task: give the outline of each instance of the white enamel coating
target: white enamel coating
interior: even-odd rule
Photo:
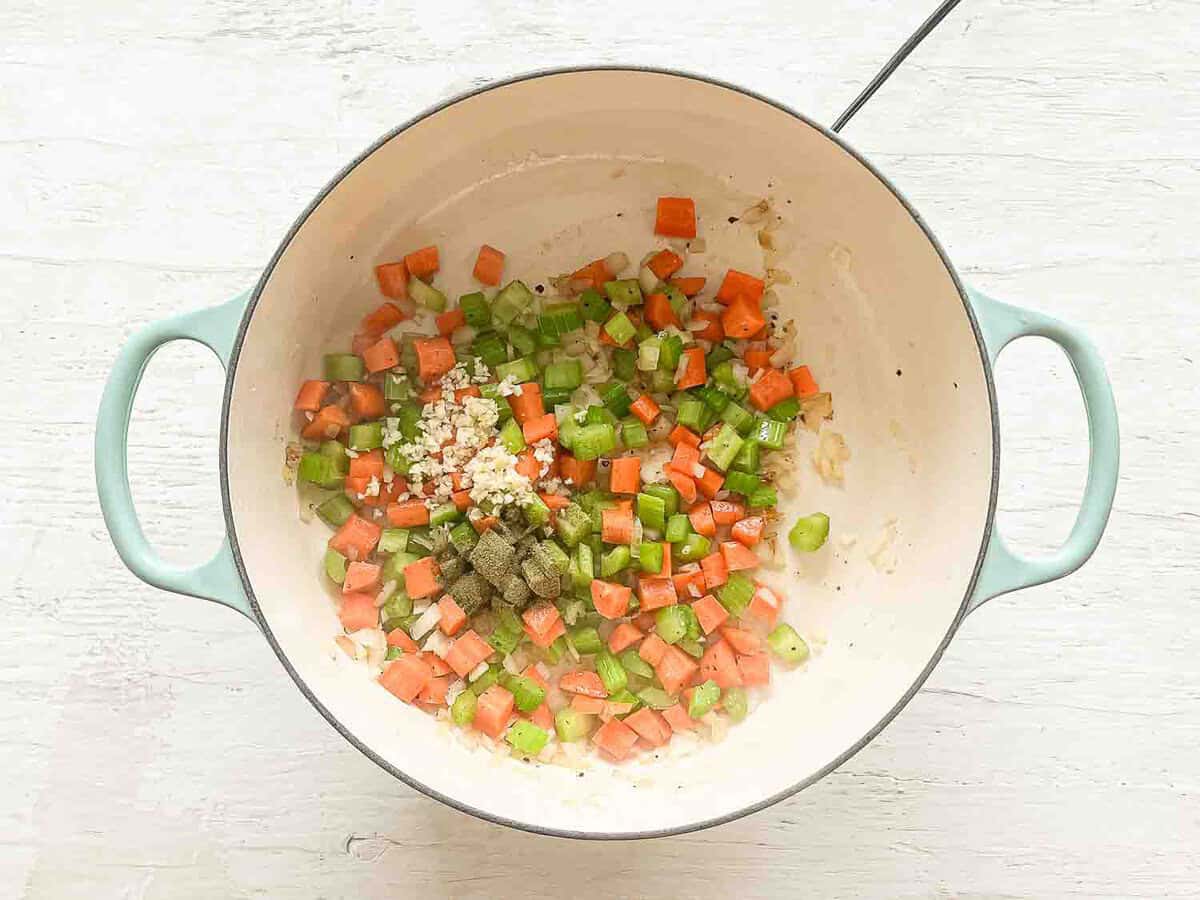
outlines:
[[[963,604],[985,531],[992,477],[992,416],[979,348],[953,277],[912,214],[870,170],[818,130],[768,103],[718,85],[656,72],[596,71],[553,74],[503,86],[459,101],[403,131],[376,150],[330,192],[294,236],[262,291],[237,362],[228,427],[229,492],[238,545],[265,623],[301,682],[355,740],[406,777],[462,806],[530,828],[608,836],[684,829],[758,805],[816,775],[858,745],[902,700],[937,654]],[[637,258],[651,246],[654,198],[664,194],[696,197],[708,250],[689,261],[688,271],[718,279],[728,265],[759,272],[764,262],[752,228],[726,222],[762,196],[782,215],[791,285],[775,288],[801,332],[800,353],[835,397],[835,430],[844,433],[853,453],[844,488],[824,485],[808,463],[809,435],[800,454],[799,488],[782,501],[788,518],[820,509],[832,515],[834,538],[819,555],[794,557],[770,579],[787,594],[786,617],[815,647],[808,665],[777,677],[768,699],[722,741],[692,753],[621,767],[595,765],[582,777],[567,769],[526,764],[465,748],[428,716],[398,702],[333,650],[337,618],[318,574],[326,526],[299,522],[295,494],[281,479],[284,445],[294,431],[289,409],[298,381],[319,371],[321,352],[348,339],[358,318],[379,302],[371,267],[429,242],[441,248],[440,287],[452,296],[475,288],[468,276],[477,247],[487,241],[508,253],[506,275],[534,283],[616,249]],[[866,552],[892,517],[896,519],[895,571],[880,571]]]

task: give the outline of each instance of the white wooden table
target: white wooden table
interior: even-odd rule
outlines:
[[[1108,358],[1122,416],[1124,475],[1107,538],[1091,564],[1069,580],[995,601],[968,621],[928,685],[880,738],[825,781],[771,810],[705,833],[638,844],[587,845],[509,832],[445,809],[389,777],[339,738],[303,699],[254,628],[229,610],[148,589],[120,566],[100,520],[91,474],[92,417],[116,347],[146,321],[220,301],[250,285],[295,214],[348,158],[394,124],[455,91],[538,66],[620,61],[697,69],[746,85],[829,122],[933,4],[932,0],[845,0],[839,3],[611,3],[601,12],[568,3],[319,3],[303,0],[204,5],[12,1],[0,17],[0,332],[3,336],[2,584],[7,626],[0,631],[0,897],[159,897],[608,896],[1193,897],[1200,893],[1200,482],[1198,413],[1200,125],[1195,0],[1097,4],[1078,0],[967,0],[845,132],[917,203],[967,277],[988,292],[1086,325]],[[221,372],[201,349],[175,344],[156,357],[137,402],[130,458],[146,528],[170,558],[205,557],[221,535],[215,453]],[[1001,525],[1024,546],[1050,548],[1065,535],[1083,486],[1085,435],[1080,403],[1063,357],[1029,341],[1005,354],[999,378],[1005,446]]]

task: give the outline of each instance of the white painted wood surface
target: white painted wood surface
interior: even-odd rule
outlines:
[[[613,896],[1184,897],[1200,895],[1200,642],[1198,421],[1200,111],[1195,102],[1200,5],[1182,0],[1098,4],[1075,0],[967,0],[846,131],[926,215],[967,278],[1000,298],[1035,306],[1088,328],[1108,358],[1123,420],[1123,476],[1108,536],[1090,565],[1069,580],[995,601],[968,621],[924,691],[873,744],[822,783],[769,811],[705,833],[633,845],[586,845],[505,831],[443,808],[386,775],[336,735],[299,694],[253,626],[226,609],[153,591],[125,572],[108,542],[91,485],[91,428],[102,383],[119,343],[146,321],[220,301],[250,285],[295,214],[351,155],[398,122],[460,89],[535,67],[603,61],[696,68],[748,86],[829,122],[932,5],[932,0],[848,0],[838,4],[736,3],[583,4],[223,2],[197,7],[126,2],[49,4],[12,0],[0,15],[0,332],[3,336],[3,593],[8,625],[0,635],[0,896],[29,897],[569,896],[602,888]],[[169,558],[198,561],[220,538],[215,447],[221,372],[202,350],[172,345],[154,361],[137,402],[130,455],[145,527]],[[1069,368],[1059,353],[1029,341],[1008,351],[999,369],[1004,445],[1001,525],[1025,548],[1049,548],[1066,535],[1083,482],[1086,433]]]

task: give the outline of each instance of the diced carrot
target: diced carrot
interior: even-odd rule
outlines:
[[[602,527],[602,542],[616,544],[630,544],[633,538],[634,518],[632,511],[617,507],[603,509],[601,513]]]
[[[675,445],[673,456],[665,467],[682,473],[689,477],[695,477],[695,468],[700,462],[700,452],[698,448],[682,441]]]
[[[371,346],[379,340],[379,336],[371,334],[362,333],[358,333],[353,336],[351,344],[351,352],[356,355],[361,356],[367,348]]]
[[[561,622],[561,617],[557,608],[551,603],[541,603],[527,609],[522,615],[526,632],[531,638],[536,639],[544,636],[554,630],[556,625]],[[547,646],[552,640],[539,646]]]
[[[364,477],[368,479],[372,477],[382,478],[384,466],[384,459],[382,450],[376,449],[369,452],[360,452],[357,457],[349,460],[349,477]]]
[[[688,476],[680,472],[673,469],[666,469],[665,473],[671,483],[679,493],[683,501],[690,504],[696,500],[698,494],[695,480]]]
[[[294,401],[293,410],[316,412],[321,408],[330,386],[330,382],[317,380],[305,380],[301,386]]]
[[[522,475],[531,480],[537,479],[540,473],[541,465],[534,455],[532,448],[527,448],[518,454],[515,469],[517,473]]]
[[[711,501],[720,492],[724,484],[725,478],[721,473],[711,468],[703,467],[704,472],[696,481],[699,492]]]
[[[747,686],[766,685],[770,683],[770,665],[768,656],[764,651],[740,656],[737,659],[737,668],[743,684]]]
[[[553,715],[547,703],[543,702],[527,717],[531,722],[544,730],[551,732],[554,730],[554,720]]]
[[[795,396],[800,397],[806,397],[819,393],[820,389],[808,366],[803,365],[788,371],[788,376],[793,385]]]
[[[467,621],[467,616],[451,594],[447,594],[438,599],[438,605],[441,615],[438,625],[441,631],[451,637],[460,631]]]
[[[685,426],[680,425],[676,425],[669,434],[668,441],[673,447],[681,443],[685,443],[697,448],[700,446],[701,441],[699,436]]]
[[[370,476],[348,474],[344,480],[344,485],[345,493],[353,499],[363,496],[369,484]]]
[[[681,689],[687,685],[699,668],[696,662],[687,654],[675,646],[667,645],[658,663],[654,664],[655,672],[664,690],[669,694],[678,694]]]
[[[662,746],[669,742],[672,734],[671,728],[659,713],[647,707],[643,707],[622,720],[643,739],[655,747]]]
[[[366,592],[344,593],[339,611],[339,619],[345,631],[352,632],[368,628],[373,629],[379,627],[379,609],[374,605],[375,594]]]
[[[656,624],[656,615],[652,612],[645,612],[643,611],[634,616],[631,621],[638,628],[642,631],[647,633],[654,629]]]
[[[566,626],[560,618],[549,631],[538,635],[533,634],[527,626],[525,630],[533,645],[543,648],[549,647],[553,642],[566,633]]]
[[[662,249],[649,260],[646,265],[660,281],[665,281],[683,266],[683,258],[669,249]]]
[[[453,349],[447,338],[443,337],[436,338],[418,339],[414,341],[414,347],[418,357],[418,368],[420,377],[428,382],[449,372],[457,364]]]
[[[397,325],[405,319],[405,313],[395,304],[386,301],[375,310],[364,317],[361,321],[359,329],[360,333],[378,338]]]
[[[438,249],[434,244],[407,254],[404,259],[408,272],[411,276],[424,279],[438,271],[439,267],[439,258]]]
[[[521,384],[522,391],[520,395],[513,394],[507,398],[514,417],[518,424],[524,425],[527,421],[541,417],[546,414],[541,386],[535,382]]]
[[[390,504],[385,511],[389,526],[405,528],[416,527],[429,524],[430,518],[430,513],[423,500],[417,499],[411,499],[404,501]]]
[[[437,315],[435,320],[439,334],[448,337],[457,329],[465,325],[466,321],[465,312],[460,308],[454,308]]]
[[[729,613],[721,603],[711,594],[707,594],[692,604],[692,610],[696,615],[699,625],[706,635],[711,633],[729,618]]]
[[[714,552],[702,558],[699,562],[704,573],[706,588],[711,590],[726,583],[728,579],[728,569],[723,556],[720,552]]]
[[[712,679],[723,689],[742,685],[742,679],[738,669],[736,657],[729,644],[724,640],[718,640],[709,644],[701,658],[699,666],[700,677],[705,680]]]
[[[721,323],[727,337],[737,340],[750,338],[766,325],[766,320],[762,312],[759,300],[740,295],[729,304],[721,316]]]
[[[466,397],[482,397],[482,390],[478,387],[473,385],[465,388],[456,389],[454,393],[455,402],[460,404],[463,403]]]
[[[344,595],[359,592],[373,593],[379,588],[381,565],[358,561],[348,563],[342,588]]]
[[[604,283],[612,278],[603,259],[597,259],[574,272],[571,276],[571,281],[589,281],[592,288],[601,289]]]
[[[496,684],[488,688],[477,700],[476,713],[472,723],[479,731],[495,739],[500,737],[513,713],[514,703],[513,695],[500,685]]]
[[[712,538],[716,533],[716,525],[710,502],[706,501],[694,505],[689,509],[688,516],[693,530],[700,535]]]
[[[386,403],[382,392],[377,385],[368,383],[349,383],[348,388],[351,409],[359,419],[375,419],[380,418],[386,413]]]
[[[794,385],[783,372],[767,366],[763,371],[760,377],[749,387],[749,394],[752,404],[761,411],[766,411],[780,402],[795,395]]]
[[[716,422],[705,431],[702,437],[702,442],[709,442],[715,439],[716,437],[724,427],[724,423],[720,422]]]
[[[605,711],[606,705],[605,701],[601,699],[579,695],[574,695],[570,702],[571,709],[581,713],[595,715],[601,714]]]
[[[550,684],[542,674],[537,663],[526,666],[521,675],[533,681],[545,690],[549,690]]]
[[[762,280],[739,270],[728,269],[716,294],[716,300],[728,305],[741,296],[757,302],[764,294],[765,284]]]
[[[496,516],[484,516],[471,520],[473,526],[478,534],[482,534],[499,523],[499,518]]]
[[[381,293],[390,298],[397,299],[407,298],[408,272],[404,261],[376,265],[375,272]]]
[[[415,655],[405,654],[385,668],[379,679],[381,685],[403,701],[411,703],[415,700],[433,677],[432,670],[426,662]]]
[[[694,729],[697,723],[689,717],[684,707],[678,703],[676,705],[667,709],[662,711],[661,715],[667,722],[673,731],[678,733]]]
[[[666,294],[660,293],[653,293],[646,296],[643,309],[643,314],[646,322],[656,331],[661,331],[669,326],[681,329],[682,325]]]
[[[371,373],[380,372],[398,365],[400,361],[399,351],[395,341],[389,337],[384,337],[363,351],[362,356],[367,369]]]
[[[596,460],[582,460],[567,454],[561,454],[559,458],[561,477],[570,484],[576,487],[580,487],[589,482],[595,477],[597,465]]]
[[[505,253],[485,244],[480,247],[473,271],[474,278],[485,285],[498,286],[501,280],[505,259]]]
[[[439,579],[440,569],[435,558],[431,556],[426,556],[404,567],[405,586],[409,596],[415,599],[427,597],[435,593],[440,587]]]
[[[677,596],[682,599],[695,599],[701,597],[705,589],[705,580],[703,571],[697,563],[689,563],[677,573],[673,574],[672,579],[676,589]]]
[[[559,681],[559,689],[565,692],[599,698],[604,698],[609,695],[600,677],[595,672],[583,670],[577,670],[563,674]]]
[[[342,431],[350,426],[350,420],[346,412],[336,405],[326,405],[319,410],[314,417],[302,430],[302,437],[309,440],[325,440],[337,438]]]
[[[618,716],[622,716],[626,715],[632,711],[634,704],[627,702],[617,702],[606,699],[603,711],[600,715],[601,720],[605,722]]]
[[[781,599],[772,589],[762,584],[758,584],[750,603],[745,613],[750,617],[758,619],[773,627],[781,605]]]
[[[682,376],[676,383],[676,389],[681,390],[704,385],[707,379],[706,365],[704,351],[699,347],[689,347],[683,351],[683,357],[686,361]]]
[[[437,402],[442,399],[442,389],[440,384],[433,384],[422,389],[418,394],[418,398],[422,404],[427,404]]]
[[[382,527],[355,514],[351,514],[340,528],[330,537],[328,545],[351,561],[366,559],[374,549],[382,532]]]
[[[556,439],[558,432],[556,417],[554,413],[546,413],[541,416],[528,419],[523,423],[522,430],[524,438],[527,444],[533,444],[544,439]]]
[[[673,581],[668,577],[639,577],[638,582],[638,592],[640,607],[643,611],[651,611],[676,604],[678,600]]]
[[[695,204],[693,198],[673,197],[659,197],[657,203],[654,233],[666,236],[685,238],[696,238],[696,217]]]
[[[592,741],[604,752],[613,759],[619,761],[625,759],[633,749],[638,739],[638,733],[618,719],[612,718],[601,726],[592,737]]]
[[[415,654],[420,652],[420,648],[404,629],[399,627],[396,627],[387,633],[387,645],[390,647],[397,647],[406,653],[411,653]]]
[[[756,568],[761,564],[761,560],[753,550],[738,541],[725,541],[720,544],[720,551],[725,561],[726,566],[729,571],[736,571]]]
[[[538,497],[553,511],[557,511],[563,509],[570,504],[570,500],[567,496],[543,492],[539,492]]]
[[[761,348],[747,349],[743,355],[743,360],[749,369],[752,376],[757,370],[769,367],[772,353],[769,349]]]
[[[638,493],[640,485],[640,474],[641,458],[636,456],[627,456],[612,459],[610,473],[610,489],[613,493],[634,495]]]
[[[630,406],[630,411],[640,420],[647,425],[651,424],[658,416],[661,410],[658,404],[647,394],[642,394]]]
[[[472,500],[470,490],[453,491],[451,495],[451,500],[459,512],[465,512],[472,504]]]
[[[422,651],[419,657],[423,660],[431,667],[432,674],[436,677],[447,675],[452,671],[449,665],[439,656],[430,651]]]
[[[451,680],[448,676],[432,677],[417,697],[417,702],[424,705],[435,706],[445,705],[449,686]]]
[[[608,638],[608,645],[610,652],[616,654],[632,646],[642,639],[643,633],[631,623],[627,622],[619,623]]]
[[[639,657],[652,666],[658,665],[669,645],[664,641],[655,633],[649,633],[638,649],[638,653]]]
[[[645,571],[642,578],[654,578],[671,579],[673,584],[671,554],[671,544],[667,542],[659,542],[663,550],[662,563],[658,571]]]
[[[481,663],[488,659],[494,651],[490,644],[480,636],[472,629],[465,632],[456,640],[446,655],[446,661],[459,677],[464,678]]]
[[[615,619],[623,617],[627,612],[632,593],[631,589],[624,585],[607,582],[597,579],[593,579],[590,586],[590,590],[594,606],[599,614],[609,619]]]
[[[762,649],[760,640],[756,635],[749,631],[732,626],[723,626],[721,630],[721,637],[728,642],[735,652],[739,654],[750,654],[758,652]]]
[[[365,493],[370,479],[359,492],[363,495],[360,501],[364,506],[385,509],[390,504],[395,501],[402,491],[407,490],[407,484],[401,476],[394,476],[392,482],[381,482],[378,487],[378,494],[372,494]],[[350,481],[348,477],[346,481],[349,488]]]
[[[740,501],[714,500],[710,502],[714,521],[718,525],[731,525],[745,517],[745,507]]]
[[[691,319],[708,322],[704,329],[692,330],[691,334],[698,339],[707,340],[714,343],[722,341],[725,335],[719,314],[705,310],[694,310]]]
[[[748,547],[753,547],[760,542],[765,526],[765,519],[760,516],[749,516],[734,523],[731,529],[731,537]]]
[[[700,293],[704,287],[707,280],[703,277],[678,277],[671,280],[669,283],[677,288],[686,296],[690,298]]]

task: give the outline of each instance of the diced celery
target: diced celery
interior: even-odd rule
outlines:
[[[478,541],[478,535],[470,521],[463,521],[454,526],[449,533],[449,539],[452,545],[458,553],[463,554],[469,553]]]
[[[707,371],[711,373],[715,368],[723,362],[735,358],[735,353],[727,344],[722,343],[714,346],[710,352],[706,355],[706,365]]]
[[[727,470],[741,448],[743,441],[734,427],[726,423],[721,428],[714,439],[709,444],[706,452],[709,459],[722,471]]]
[[[798,664],[803,662],[809,657],[809,649],[807,644],[799,634],[789,624],[781,623],[767,635],[767,643],[773,653],[781,660],[790,664]]]
[[[297,471],[297,477],[301,480],[326,488],[338,488],[344,483],[344,473],[336,460],[331,456],[318,452],[310,452],[302,454]]]
[[[573,587],[578,590],[587,590],[594,578],[594,555],[591,547],[586,543],[581,542],[575,549],[569,573]]]
[[[337,528],[344,524],[345,522],[355,510],[353,503],[343,494],[335,494],[318,505],[315,511],[320,518],[332,527]]]
[[[827,539],[829,533],[830,521],[826,514],[818,512],[811,515],[799,518],[789,532],[788,537],[789,542],[793,548],[801,552],[812,552],[823,546]]]
[[[507,343],[496,332],[486,332],[476,336],[471,346],[473,354],[483,360],[486,365],[492,368],[504,362],[508,359]]]
[[[600,578],[610,578],[628,567],[631,561],[631,552],[628,546],[623,544],[614,546],[601,557]]]
[[[413,387],[406,374],[387,372],[384,377],[383,390],[385,400],[392,402],[403,402],[411,400],[413,396]]]
[[[657,370],[662,349],[662,340],[656,336],[652,335],[639,342],[637,349],[637,370],[644,372],[651,372]]]
[[[339,585],[343,583],[346,575],[347,562],[346,558],[337,551],[331,548],[327,548],[324,557],[324,569],[327,576],[333,581]]]
[[[497,294],[492,303],[492,315],[495,320],[506,325],[512,322],[522,313],[529,309],[534,300],[534,295],[522,281],[514,280],[507,285]]]
[[[662,570],[664,553],[662,544],[657,542],[642,542],[639,547],[639,566],[642,571],[657,573]]]
[[[555,529],[565,544],[569,547],[574,547],[586,538],[591,529],[591,516],[575,503],[570,503],[559,511],[555,518]]]
[[[401,528],[383,528],[377,547],[378,552],[388,554],[406,551],[408,546],[409,530]]]
[[[711,371],[712,377],[716,385],[727,393],[738,394],[744,387],[743,382],[735,372],[732,359],[728,359],[716,365]]]
[[[583,317],[579,303],[573,302],[564,302],[547,305],[539,317],[539,328],[542,333],[550,335],[562,335],[583,327]]]
[[[778,450],[783,448],[787,432],[787,423],[767,418],[759,418],[754,420],[750,435],[765,448]]]
[[[641,702],[651,709],[660,710],[669,709],[677,703],[677,699],[667,693],[662,689],[650,686],[643,688],[637,692],[636,696]]]
[[[417,304],[435,312],[441,312],[445,310],[448,301],[445,294],[418,278],[410,277],[408,285],[408,295]]]
[[[471,690],[463,690],[455,699],[451,705],[450,713],[452,720],[456,725],[463,726],[469,725],[474,719],[476,712],[478,698]]]
[[[654,336],[653,330],[646,324],[643,322],[636,325],[634,338],[637,343],[640,343]]]
[[[588,735],[591,725],[591,717],[568,707],[564,707],[555,714],[555,729],[559,740],[565,743],[570,743],[582,740]]]
[[[595,459],[604,454],[612,451],[616,446],[616,432],[614,426],[610,424],[592,424],[581,427],[572,440],[571,450],[578,459],[585,460]]]
[[[391,646],[393,647],[388,647],[385,656],[385,661],[391,661],[400,658],[403,654],[401,647]]]
[[[543,500],[534,493],[530,499],[523,504],[522,511],[528,524],[532,526],[543,526],[549,524],[550,512],[549,508]]]
[[[627,307],[643,303],[643,297],[638,280],[631,278],[605,282],[603,286],[605,292],[610,301],[614,304]]]
[[[546,690],[533,679],[525,676],[505,673],[501,678],[501,684],[513,694],[514,705],[519,711],[529,713],[537,709],[545,699]]]
[[[628,648],[619,655],[620,663],[627,672],[647,679],[653,678],[655,674],[653,667],[639,656],[637,651],[632,648]]]
[[[599,292],[592,288],[587,288],[580,297],[582,315],[587,320],[599,323],[606,321],[612,315],[612,309],[606,298]]]
[[[675,313],[681,320],[684,318],[683,313],[687,306],[689,301],[680,289],[673,285],[668,283],[662,287],[662,292],[667,296],[669,304]]]
[[[655,631],[662,640],[669,644],[674,644],[687,637],[688,623],[685,610],[691,609],[685,605],[676,604],[671,606],[663,607],[657,611],[655,621]]]
[[[583,427],[575,418],[576,409],[572,406],[568,406],[568,413],[558,424],[558,443],[565,448],[569,450],[573,449],[574,442],[579,432]]]
[[[382,447],[383,435],[383,423],[376,421],[349,426],[349,447],[356,451],[368,451]]]
[[[688,716],[693,719],[699,719],[711,711],[721,697],[721,690],[715,681],[709,679],[694,689],[692,693],[688,708]]]
[[[680,336],[672,333],[662,338],[658,362],[658,368],[672,375],[672,380],[682,354],[683,342]]]
[[[771,418],[780,421],[791,421],[798,415],[801,409],[800,403],[798,399],[794,397],[789,397],[769,409],[767,415]]]
[[[435,527],[456,521],[462,516],[462,512],[458,509],[454,503],[448,502],[433,509],[430,513],[430,524]]]
[[[525,449],[526,445],[523,435],[522,427],[513,419],[508,419],[499,431],[499,439],[502,445],[512,454],[516,454]]]
[[[582,365],[579,359],[568,359],[552,363],[543,370],[543,384],[548,389],[564,389],[573,390],[582,384],[583,374]]]
[[[719,587],[715,591],[717,598],[734,618],[740,617],[748,606],[753,596],[755,589],[753,582],[740,572],[731,572],[725,584]]]
[[[413,603],[406,591],[397,589],[386,601],[381,611],[381,617],[383,621],[385,630],[389,631],[398,626],[400,621],[412,615]]]
[[[686,396],[678,403],[676,422],[700,433],[703,429],[703,414],[706,408],[703,401],[694,397]]]
[[[716,413],[720,413],[730,401],[727,395],[711,385],[705,385],[693,389],[692,393],[704,402],[707,407]]]
[[[636,501],[637,514],[644,527],[662,531],[665,527],[667,514],[665,501],[660,497],[645,492],[637,494]]]
[[[684,541],[691,532],[691,527],[689,517],[684,514],[677,513],[669,516],[667,521],[664,539],[670,543],[675,544]]]
[[[543,387],[543,399],[544,405],[547,410],[551,410],[556,406],[569,404],[573,389],[567,388],[561,388]]]
[[[513,748],[524,755],[535,756],[544,748],[550,737],[546,731],[526,720],[518,719],[508,730],[505,739]]]
[[[743,720],[748,712],[748,701],[745,689],[734,686],[724,689],[721,700],[722,708],[729,716],[732,721],[739,722]]]
[[[625,688],[628,681],[626,671],[618,659],[606,650],[602,650],[596,657],[595,664],[596,670],[607,692],[611,695]]]
[[[748,496],[761,484],[760,480],[756,475],[734,470],[728,473],[724,485],[725,489]]]
[[[497,665],[494,664],[489,666],[487,670],[474,681],[470,683],[469,690],[477,697],[481,695],[489,688],[498,683],[500,674],[503,670]]]
[[[621,348],[613,350],[612,359],[613,373],[616,378],[627,383],[635,378],[637,369],[636,365],[637,355],[634,350]]]
[[[615,425],[618,421],[616,415],[604,406],[594,404],[587,407],[585,421],[585,425],[602,424]]]
[[[512,346],[517,357],[531,356],[536,353],[538,346],[536,335],[532,330],[514,322],[509,326],[507,334],[509,342]]]
[[[459,297],[459,306],[463,311],[467,325],[477,330],[490,328],[492,319],[490,307],[483,292],[472,292]]]
[[[632,322],[624,312],[618,312],[604,324],[603,329],[616,344],[623,345],[629,341],[635,336],[636,330]]]
[[[610,693],[608,700],[614,703],[625,703],[631,706],[630,713],[634,712],[641,704],[640,699],[629,690],[627,686]],[[627,676],[627,685],[635,683],[629,680],[630,677],[637,679],[637,676]],[[639,690],[643,685],[638,685]]]
[[[499,381],[511,376],[518,384],[531,381],[537,377],[538,371],[534,360],[527,356],[494,366],[494,372]]]
[[[750,507],[759,508],[766,508],[775,507],[778,502],[777,492],[773,486],[767,485],[760,485],[747,495],[747,503]]]
[[[648,445],[649,437],[645,425],[637,418],[631,416],[621,419],[621,439],[624,446],[628,449],[637,449]]]
[[[659,369],[649,373],[648,382],[647,382],[650,392],[655,393],[669,393],[675,389],[673,372],[666,371]]]
[[[683,542],[673,552],[673,556],[681,562],[695,562],[707,555],[711,547],[711,541],[706,537],[694,532],[687,535]]]
[[[588,625],[582,625],[568,630],[568,637],[571,644],[580,655],[591,655],[601,652],[604,648],[604,643],[595,627]]]
[[[536,344],[537,348],[544,353],[549,350],[562,346],[560,337],[538,330],[535,334]],[[539,357],[539,365],[543,362]],[[545,362],[550,362],[548,358]]]
[[[660,498],[664,504],[664,517],[676,514],[679,509],[680,496],[677,490],[668,484],[656,483],[643,486],[643,493]]]
[[[404,575],[404,568],[422,558],[422,554],[415,553],[410,551],[402,551],[389,556],[382,565],[381,578],[383,582],[394,581],[402,588],[407,591]]]
[[[720,419],[731,426],[741,435],[748,434],[755,422],[753,414],[737,403],[729,402],[719,414]]]
[[[751,438],[747,438],[733,463],[732,469],[756,475],[760,467],[760,447],[757,441]]]
[[[326,381],[361,381],[365,373],[365,365],[360,357],[352,353],[336,353],[334,354],[326,354],[323,359],[323,368]]]

